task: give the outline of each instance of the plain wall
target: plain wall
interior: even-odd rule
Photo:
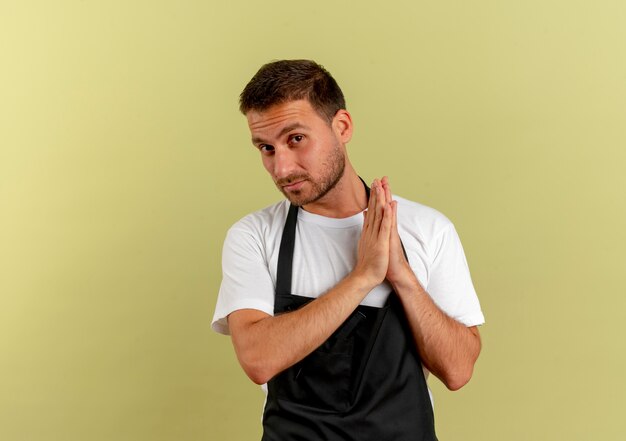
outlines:
[[[626,3],[619,1],[391,1],[387,2],[173,1],[3,1],[0,5],[0,439],[15,441],[80,441],[259,440],[263,393],[240,370],[229,339],[212,333],[210,324],[221,276],[221,245],[228,227],[243,215],[281,200],[250,142],[245,120],[237,111],[237,95],[262,63],[279,58],[313,58],[327,67],[342,86],[357,129],[348,151],[358,171],[367,181],[388,174],[395,193],[437,208],[456,223],[487,321],[481,329],[484,347],[471,382],[459,392],[449,392],[431,377],[440,440],[622,440],[624,435],[626,264],[626,176]]]

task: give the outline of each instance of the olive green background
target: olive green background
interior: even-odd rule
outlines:
[[[358,171],[368,180],[388,174],[395,193],[438,208],[453,220],[461,236],[487,322],[481,329],[484,347],[471,383],[453,394],[431,378],[440,440],[622,440],[626,431],[624,398],[626,362],[625,328],[626,160],[626,3],[619,1],[399,1],[377,2],[335,1],[72,1],[0,1],[0,439],[9,441],[52,440],[72,441],[259,440],[263,394],[240,370],[228,338],[211,333],[210,325],[220,280],[220,250],[227,228],[240,217],[280,199],[250,143],[245,120],[237,111],[237,94],[262,63],[279,58],[313,58],[326,66],[342,86],[357,129],[348,151]]]

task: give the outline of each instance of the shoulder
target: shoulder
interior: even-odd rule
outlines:
[[[414,232],[424,238],[433,238],[442,234],[447,230],[454,227],[452,222],[441,212],[431,207],[394,195],[394,199],[398,202],[398,224],[401,229]]]
[[[282,230],[289,208],[289,201],[284,200],[249,214],[240,219],[231,226],[227,234],[227,241],[230,236],[246,234],[259,237],[264,237],[278,229]]]

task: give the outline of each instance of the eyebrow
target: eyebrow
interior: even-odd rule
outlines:
[[[297,129],[303,129],[310,130],[310,128],[309,127],[298,122],[293,124],[292,124],[285,127],[280,131],[277,137],[279,138],[291,131]],[[256,144],[261,143],[264,141],[262,138],[254,137],[252,139],[252,143],[256,145]]]

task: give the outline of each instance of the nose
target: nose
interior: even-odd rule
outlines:
[[[297,162],[295,157],[295,153],[289,148],[276,148],[273,157],[273,170],[274,178],[278,180],[286,178],[294,174],[297,169]]]

